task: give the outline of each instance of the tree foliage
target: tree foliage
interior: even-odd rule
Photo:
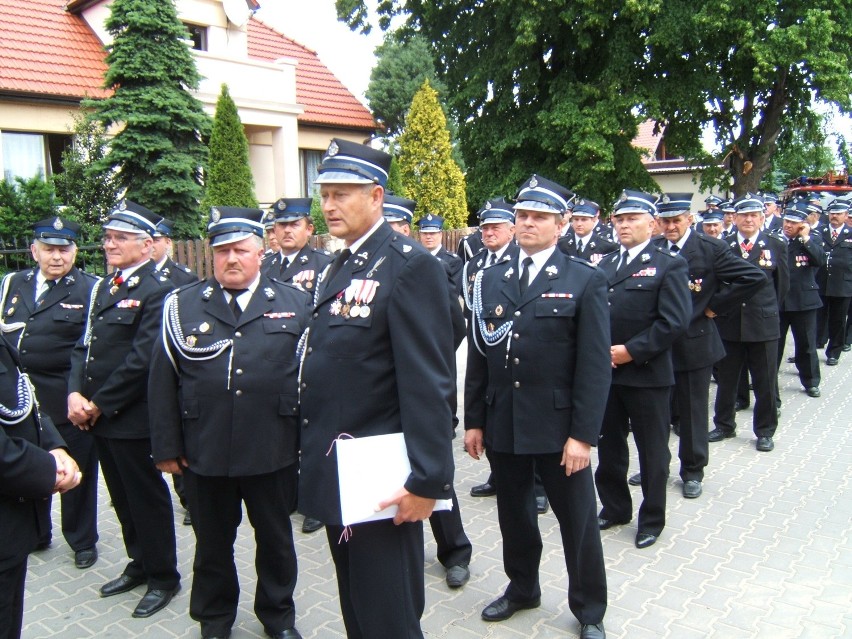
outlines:
[[[826,118],[815,113],[813,116],[795,126],[785,125],[779,137],[777,152],[772,157],[770,170],[764,177],[761,183],[761,190],[779,191],[786,187],[789,181],[800,176],[821,176],[835,167],[835,153],[827,144]]]
[[[201,180],[206,151],[203,140],[209,134],[210,120],[191,91],[197,90],[200,78],[187,42],[188,33],[178,18],[173,0],[115,0],[105,25],[114,41],[109,45],[104,87],[113,90],[111,97],[86,102],[95,109],[95,117],[106,127],[117,125],[122,127],[111,142],[109,155],[100,163],[102,170],[118,169],[118,178],[128,197],[177,222],[176,231],[180,236],[196,236],[200,230],[199,200],[202,194]]]
[[[458,165],[453,161],[449,132],[446,125],[446,119],[439,103],[437,93],[426,80],[415,95],[405,121],[405,127],[399,138],[399,168],[404,194],[417,202],[416,214],[418,219],[429,212],[443,217],[448,228],[458,228],[466,225],[467,218],[464,177]]]
[[[217,103],[209,144],[209,152],[205,184],[205,194],[201,204],[203,212],[214,206],[257,207],[257,202],[254,192],[254,182],[249,162],[249,144],[235,104],[229,93],[227,85],[223,84]]]
[[[23,234],[27,233],[35,222],[57,214],[57,208],[54,187],[51,181],[46,181],[42,175],[38,175],[31,178],[16,177],[12,180],[5,180],[0,183],[0,235],[19,237]]]
[[[101,165],[108,152],[108,138],[101,124],[84,113],[77,113],[73,116],[74,120],[72,144],[63,151],[62,158],[63,171],[53,176],[58,201],[65,207],[63,214],[79,222],[90,232],[104,223],[112,207],[119,198],[120,189],[115,171],[101,169]]]

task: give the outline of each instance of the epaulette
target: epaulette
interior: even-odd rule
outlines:
[[[189,274],[192,274],[193,272],[190,268],[182,264],[175,263],[178,268]]]
[[[206,280],[200,280],[186,285],[174,290],[174,294],[179,292],[182,294],[196,287],[206,283]]]
[[[667,248],[659,247],[660,246],[655,246],[656,251],[661,254],[671,259],[677,258],[678,253],[671,251]]]
[[[321,254],[326,256],[330,256],[332,255],[328,250],[324,249],[314,248],[312,246],[311,250],[312,252]]]
[[[408,237],[397,233],[391,237],[390,246],[407,259],[421,251],[425,252],[427,250],[422,245],[416,243]]]
[[[570,255],[566,255],[569,259],[569,260],[573,262],[587,267],[593,269],[597,267],[590,262],[582,258]]]

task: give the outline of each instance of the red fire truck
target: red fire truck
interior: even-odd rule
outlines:
[[[830,171],[822,176],[814,177],[803,176],[789,182],[781,195],[782,200],[786,201],[794,197],[815,195],[820,198],[824,207],[836,197],[852,194],[852,186],[848,172],[844,170],[838,172]]]

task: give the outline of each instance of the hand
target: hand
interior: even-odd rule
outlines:
[[[613,345],[610,350],[612,367],[615,368],[619,365],[628,363],[634,360],[624,345]]]
[[[803,242],[807,242],[809,239],[811,228],[809,224],[805,223],[800,229],[799,234],[801,237]]]
[[[398,505],[398,509],[394,519],[394,524],[399,525],[406,522],[413,522],[422,521],[426,519],[431,515],[435,505],[436,500],[417,496],[412,494],[406,488],[402,487],[391,497],[379,503],[376,509],[377,512],[383,510],[389,506],[394,504]]]
[[[562,458],[560,465],[565,467],[566,476],[570,476],[571,474],[582,470],[589,466],[591,445],[587,443],[569,437],[564,447]]]
[[[56,478],[54,488],[54,492],[64,493],[78,486],[82,479],[82,475],[75,460],[62,448],[57,448],[49,451],[55,460],[56,466]]]
[[[88,430],[90,423],[90,412],[92,409],[92,404],[83,396],[79,392],[74,392],[68,395],[68,419],[79,428],[83,430]]]
[[[185,457],[182,456],[178,458],[166,460],[156,463],[157,470],[174,475],[182,475],[183,468],[188,468],[188,463]]]
[[[706,317],[713,319],[713,318],[717,317],[717,314],[710,309],[706,307],[704,313]]]
[[[476,460],[480,460],[481,456],[484,452],[483,437],[483,430],[476,428],[465,430],[464,441],[464,449],[470,456]]]

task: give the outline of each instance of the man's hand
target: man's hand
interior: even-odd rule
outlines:
[[[188,464],[187,459],[183,456],[178,458],[166,460],[156,463],[157,470],[174,475],[183,475],[183,468],[188,468]]]
[[[76,391],[68,395],[68,419],[79,428],[82,430],[89,430],[97,420],[101,413],[100,409],[92,402]]]
[[[587,443],[571,438],[569,438],[564,446],[562,459],[560,463],[565,469],[566,476],[570,476],[573,472],[578,472],[589,466],[591,445]]]
[[[712,319],[714,318],[718,315],[714,312],[708,307],[709,308],[705,308],[704,315],[709,318]]]
[[[383,510],[391,505],[398,504],[398,511],[394,518],[394,524],[399,525],[406,522],[413,522],[422,521],[426,519],[431,515],[435,505],[436,500],[417,496],[411,493],[406,488],[402,487],[389,498],[379,503],[376,509],[377,512]]]
[[[470,456],[476,460],[480,460],[481,456],[484,452],[483,435],[483,429],[473,428],[465,431],[464,440],[464,449]]]
[[[624,345],[612,345],[610,350],[612,367],[615,368],[619,365],[628,363],[634,360]]]
[[[54,492],[64,493],[78,486],[82,479],[82,475],[75,460],[62,448],[57,448],[49,451],[54,458],[56,463],[56,476],[54,488]]]

